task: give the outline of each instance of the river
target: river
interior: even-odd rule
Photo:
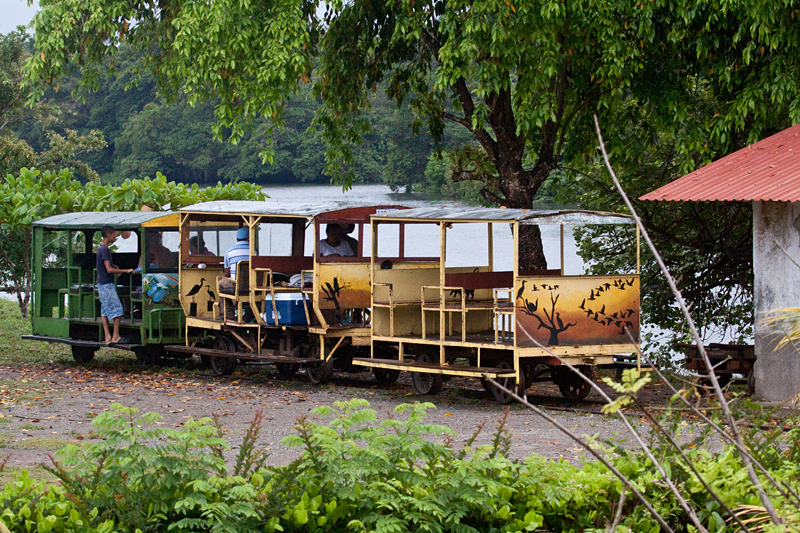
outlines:
[[[343,204],[357,203],[363,205],[400,205],[408,207],[463,207],[469,204],[452,200],[433,200],[423,193],[393,193],[387,185],[370,185],[356,184],[351,190],[343,191],[341,186],[324,185],[267,186],[263,190],[270,198],[268,202],[296,202]],[[447,266],[473,266],[477,259],[480,264],[488,264],[486,253],[486,226],[482,224],[470,224],[455,228],[448,236]],[[513,259],[513,239],[509,227],[502,224],[493,224],[494,264],[496,270],[511,270]],[[560,230],[558,226],[542,226],[542,233],[544,250],[549,268],[560,268]],[[406,256],[438,256],[438,235],[434,241],[428,238],[414,238],[410,234],[406,240]],[[574,275],[583,273],[584,263],[578,255],[572,232],[568,230],[565,234],[565,274]],[[387,246],[391,247],[393,243],[389,242]]]

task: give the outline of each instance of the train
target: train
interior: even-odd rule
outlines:
[[[132,342],[116,347],[133,351],[141,362],[150,365],[162,357],[198,356],[215,375],[231,374],[242,363],[274,364],[281,376],[290,377],[302,369],[314,385],[330,382],[336,372],[370,372],[379,384],[390,384],[408,371],[418,394],[435,395],[452,376],[476,378],[500,404],[514,401],[504,389],[492,386],[489,378],[522,396],[534,382],[554,382],[565,399],[584,399],[592,388],[568,367],[572,366],[589,378],[597,368],[640,367],[640,293],[639,236],[636,230],[637,270],[610,275],[570,274],[564,267],[565,228],[577,224],[634,224],[628,215],[577,210],[531,210],[473,207],[408,207],[397,205],[341,205],[217,200],[186,207],[175,212],[81,213],[51,217],[34,223],[32,334],[27,339],[70,344],[75,361],[88,362],[103,343],[95,288],[94,249],[100,226],[108,224],[135,237],[114,256],[120,267],[141,266],[141,273],[117,275],[117,285],[125,310],[120,329]],[[560,245],[558,269],[521,270],[519,252],[523,233],[534,228],[557,227]],[[225,251],[238,243],[240,261],[226,269]],[[347,254],[330,253],[330,242],[347,242]],[[458,253],[457,244],[467,234],[472,241]],[[60,252],[51,251],[53,242],[62,244]]]

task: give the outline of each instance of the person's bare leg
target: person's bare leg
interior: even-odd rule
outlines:
[[[116,317],[113,321],[113,331],[112,342],[116,343],[117,341],[118,343],[121,338],[121,337],[119,333],[119,329],[121,320],[121,317]]]
[[[111,344],[113,338],[109,326],[108,318],[102,315],[101,320],[104,332],[104,341],[106,345]]]

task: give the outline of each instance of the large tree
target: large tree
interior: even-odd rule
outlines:
[[[330,173],[346,179],[352,176],[356,146],[371,129],[364,112],[371,106],[370,95],[381,86],[395,103],[409,103],[418,114],[417,128],[427,127],[436,142],[448,123],[468,130],[473,140],[452,155],[455,180],[478,180],[485,200],[508,207],[530,207],[534,194],[553,171],[564,165],[583,171],[596,152],[590,115],[599,114],[613,154],[626,154],[626,130],[634,123],[674,141],[680,172],[730,149],[735,138],[759,136],[780,113],[799,113],[796,66],[798,36],[797,9],[793,0],[586,0],[582,1],[456,0],[333,0],[321,4],[307,0],[267,0],[255,3],[232,0],[42,0],[36,20],[37,50],[27,68],[34,82],[53,83],[71,68],[81,67],[83,87],[93,87],[121,42],[144,52],[142,66],[150,70],[163,94],[176,98],[184,90],[190,101],[218,97],[216,134],[238,141],[256,117],[263,116],[280,126],[286,100],[296,94],[299,85],[309,81],[325,105],[315,117],[326,141]],[[544,259],[534,228],[524,237],[523,268],[542,266]]]
[[[310,80],[325,106],[316,116],[328,145],[329,171],[348,180],[354,161],[354,147],[370,129],[363,113],[370,105],[370,94],[385,81],[388,96],[399,104],[407,100],[437,141],[448,122],[467,129],[474,140],[457,152],[455,180],[480,180],[483,197],[490,202],[507,207],[529,208],[537,189],[564,158],[579,157],[587,150],[573,143],[574,131],[589,128],[592,113],[611,117],[644,62],[645,42],[650,40],[653,5],[629,1],[542,2],[417,0],[329,2],[323,15],[316,2],[277,0],[262,2],[172,0],[159,2],[104,0],[44,0],[36,18],[37,52],[28,64],[31,79],[52,83],[76,64],[83,69],[83,86],[96,85],[106,60],[123,41],[148,53],[144,66],[153,73],[161,90],[174,97],[183,89],[192,100],[219,96],[217,133],[237,141],[256,116],[267,116],[280,125],[285,100],[296,93],[298,84]],[[545,260],[535,226],[523,240],[531,245],[522,268],[542,266]]]

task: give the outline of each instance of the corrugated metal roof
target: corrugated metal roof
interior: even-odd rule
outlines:
[[[132,211],[128,212],[79,212],[62,214],[49,217],[33,222],[32,225],[61,230],[72,229],[99,229],[105,225],[111,225],[115,230],[135,229],[146,222],[171,215],[170,211],[162,212],[144,211]]]
[[[503,222],[518,221],[523,224],[550,225],[573,224],[632,224],[633,220],[630,216],[622,214],[602,212],[573,210],[538,210],[468,207],[463,208],[441,207],[421,207],[377,214],[372,218],[430,221],[470,221]]]
[[[676,180],[641,197],[640,200],[673,201],[800,201],[800,123],[781,132],[722,158]]]
[[[255,215],[298,217],[313,217],[320,214],[355,207],[363,207],[367,204],[351,202],[305,203],[299,202],[293,203],[282,201],[272,201],[268,199],[264,201],[243,201],[233,200],[215,201],[196,204],[181,209],[178,211],[191,213],[220,214]]]

